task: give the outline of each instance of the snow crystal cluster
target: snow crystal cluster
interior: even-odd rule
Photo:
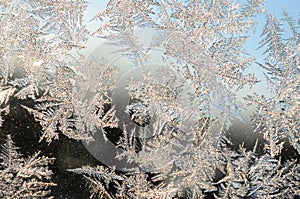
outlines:
[[[53,143],[64,137],[84,142],[86,146],[110,142],[113,147],[115,161],[123,160],[124,165],[104,165],[93,166],[85,165],[67,171],[82,175],[88,182],[92,198],[291,198],[300,196],[300,110],[300,95],[300,59],[299,54],[300,38],[299,25],[284,11],[282,21],[267,11],[263,0],[240,1],[220,0],[109,0],[105,9],[100,11],[91,21],[99,25],[95,31],[89,30],[84,22],[84,15],[89,3],[84,0],[51,1],[47,0],[0,0],[0,136],[6,119],[12,110],[12,101],[28,112],[40,126],[40,142]],[[40,198],[51,197],[51,187],[60,185],[51,182],[52,171],[47,167],[55,159],[42,156],[38,152],[25,159],[15,145],[11,136],[7,135],[0,154],[0,198]],[[81,52],[91,38],[102,38],[118,49],[114,53],[124,57],[140,74],[138,78],[131,76],[123,84],[128,104],[121,109],[114,100],[119,79],[118,72],[122,69],[120,65],[111,63],[103,56],[89,58]],[[254,132],[263,136],[249,147],[234,141],[227,132],[234,117],[243,120],[240,112],[250,106],[256,108],[251,117]],[[257,25],[256,18],[258,14],[267,16],[259,48],[264,49],[266,57],[265,63],[261,63],[247,53],[245,43]],[[264,73],[273,97],[250,94],[238,97],[239,92],[250,88],[259,81],[254,74],[247,74],[246,69],[257,64]],[[151,40],[146,46],[139,31],[153,34]],[[114,133],[112,129],[122,129],[115,144],[110,140]],[[152,64],[151,60],[159,48],[160,63]],[[288,147],[293,155],[282,155]],[[98,135],[103,141],[95,142]],[[284,29],[283,23],[287,24],[288,30]],[[289,38],[283,33],[290,32]],[[126,117],[130,122],[124,122]]]

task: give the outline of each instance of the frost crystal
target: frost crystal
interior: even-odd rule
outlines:
[[[263,198],[292,198],[300,195],[299,157],[300,153],[299,116],[299,70],[299,47],[300,35],[298,26],[285,10],[283,21],[268,12],[259,48],[265,49],[266,63],[262,64],[246,54],[245,43],[257,23],[254,18],[259,14],[266,12],[263,0],[234,1],[226,0],[109,0],[105,9],[100,12],[91,20],[99,25],[95,32],[90,32],[82,20],[89,2],[81,0],[49,1],[45,0],[1,0],[0,8],[0,128],[10,111],[11,103],[14,99],[35,118],[41,127],[40,141],[52,142],[64,136],[87,144],[100,144],[99,149],[115,137],[111,161],[122,159],[129,165],[112,165],[84,166],[69,171],[82,175],[90,183],[91,197],[102,198]],[[52,159],[35,155],[26,160],[17,152],[9,136],[1,152],[0,198],[41,198],[49,195],[48,187],[55,185],[49,181],[51,173],[47,166]],[[258,82],[254,74],[246,74],[246,69],[256,62],[263,70],[273,96],[244,95],[245,102],[256,107],[251,117],[255,132],[261,133],[264,137],[253,146],[247,148],[234,140],[227,131],[232,123],[233,118],[243,119],[240,113],[246,107],[237,94]],[[139,77],[130,76],[124,86],[128,101],[123,110],[112,99],[118,95],[116,87],[121,66],[102,56],[86,57],[79,51],[86,47],[87,41],[94,37],[103,38],[116,48],[113,54],[121,56],[139,71]],[[294,149],[292,156],[284,157],[283,153],[289,145]],[[284,37],[285,30],[282,22],[286,23],[289,28],[290,37]],[[158,63],[153,63],[154,58],[158,49],[161,53]],[[100,132],[103,143],[94,142]],[[126,117],[134,124],[123,123]],[[153,35],[148,43],[142,39]],[[123,130],[117,136],[116,129]],[[262,151],[257,150],[263,144]],[[26,100],[32,103],[23,104]]]
[[[3,198],[13,199],[14,198],[51,198],[50,193],[49,187],[56,185],[50,181],[52,173],[47,166],[55,160],[53,159],[39,155],[39,152],[28,158],[23,158],[21,154],[17,151],[18,149],[14,144],[9,134],[6,142],[2,147],[2,151],[0,155],[0,197]]]

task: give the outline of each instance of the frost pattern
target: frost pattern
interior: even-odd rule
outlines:
[[[17,151],[18,149],[14,144],[10,135],[8,135],[6,142],[2,147],[0,158],[0,197],[9,199],[18,198],[53,198],[49,189],[49,187],[57,185],[53,183],[52,184],[51,179],[52,171],[48,167],[49,163],[53,163],[54,159],[39,155],[40,152],[35,153],[34,155],[26,159]]]
[[[239,113],[244,107],[237,98],[237,92],[247,86],[251,87],[258,81],[254,75],[245,73],[246,68],[256,59],[247,57],[244,45],[250,31],[255,29],[255,16],[265,11],[263,0],[240,1],[220,0],[203,1],[199,0],[110,0],[105,10],[99,12],[92,20],[99,21],[99,28],[91,34],[83,23],[83,15],[88,2],[80,0],[53,1],[43,0],[5,0],[0,2],[0,128],[3,121],[3,116],[9,112],[11,98],[32,100],[34,107],[21,106],[31,113],[42,128],[40,141],[52,142],[62,136],[91,143],[95,134],[101,132],[108,141],[106,129],[119,127],[111,96],[117,80],[118,67],[109,65],[107,60],[100,58],[87,58],[76,51],[85,48],[87,39],[94,36],[104,38],[120,48],[117,52],[127,57],[135,67],[140,67],[143,75],[142,80],[131,79],[127,87],[131,103],[126,112],[137,125],[142,126],[139,131],[124,128],[123,134],[116,147],[123,150],[116,157],[139,165],[122,173],[112,168],[99,165],[95,167],[87,166],[69,170],[82,175],[89,181],[92,197],[101,198],[203,198],[207,197],[222,198],[292,198],[300,195],[299,156],[300,152],[299,121],[299,28],[290,16],[284,11],[284,16],[292,34],[290,38],[283,38],[284,29],[280,21],[274,16],[268,13],[260,47],[265,49],[265,53],[268,57],[265,64],[258,63],[266,73],[266,77],[274,95],[271,99],[264,96],[253,95],[245,97],[248,102],[256,105],[256,110],[252,117],[255,131],[263,134],[265,150],[261,155],[256,150],[256,146],[248,150],[242,146],[236,151],[226,133],[233,117],[242,119]],[[49,196],[48,187],[54,184],[43,179],[49,180],[51,173],[46,167],[51,159],[35,155],[27,160],[21,157],[9,137],[1,156],[0,197],[15,198],[29,197],[27,190],[35,197]],[[158,71],[144,69],[156,48],[163,51],[163,61]],[[143,29],[156,33],[149,46],[144,46],[138,35],[138,31]],[[297,153],[297,158],[281,159],[281,153],[286,145],[291,145]]]
[[[292,18],[284,11],[285,20],[288,24],[292,35],[290,38],[285,39],[282,34],[284,31],[282,24],[275,16],[271,14],[267,16],[267,21],[264,30],[262,34],[263,38],[261,42],[261,46],[266,46],[266,50],[265,53],[269,56],[266,64],[257,63],[267,71],[265,75],[274,97],[270,98],[259,96],[249,97],[250,100],[257,105],[257,110],[253,117],[256,131],[261,132],[268,143],[267,149],[272,156],[275,156],[281,153],[284,142],[287,142],[293,146],[300,155],[300,139],[299,128],[300,130],[299,115],[300,105],[299,101],[300,97],[299,92],[300,78],[299,80],[300,70],[299,66],[300,60],[299,53],[299,27],[296,26]]]

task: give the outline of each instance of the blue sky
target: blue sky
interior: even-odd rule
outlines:
[[[274,15],[279,19],[283,19],[283,9],[285,9],[295,20],[300,26],[299,22],[300,16],[300,0],[266,0],[266,5],[268,13],[272,13]],[[259,23],[254,34],[252,34],[246,44],[246,48],[248,53],[261,63],[266,63],[265,56],[263,53],[264,49],[257,49],[258,45],[261,40],[260,36],[262,32],[264,26],[266,22],[266,14],[262,14],[256,18]],[[255,73],[257,77],[261,80],[261,83],[256,85],[253,90],[257,93],[262,94],[269,96],[271,93],[267,91],[267,86],[263,72],[264,71],[255,64],[249,67],[248,72]],[[290,33],[286,23],[284,23],[284,27],[286,31],[283,36],[288,37]]]
[[[300,1],[298,0],[268,0],[267,3],[267,7],[269,10],[271,12],[279,16],[280,16],[282,12],[282,8],[286,8],[287,10],[291,15],[296,17],[299,18],[300,6]]]
[[[274,14],[278,19],[282,19],[283,15],[283,9],[284,9],[294,18],[297,23],[300,23],[300,0],[268,0],[267,2],[266,0],[267,11],[270,13]],[[261,50],[256,50],[259,41],[261,40],[260,35],[263,29],[263,27],[265,23],[265,15],[259,15],[257,19],[259,23],[257,27],[256,33],[253,35],[251,35],[251,37],[247,43],[247,47],[250,51],[250,54],[254,55],[259,59],[262,61],[263,56],[261,55],[263,51]],[[284,28],[288,29],[286,26]]]
[[[299,23],[300,23],[300,15],[299,17],[300,11],[300,0],[266,0],[266,4],[268,11],[280,18],[282,17],[282,11],[284,7],[290,15]],[[256,57],[262,61],[263,56],[261,56],[262,51],[256,50],[257,46],[257,42],[259,42],[260,38],[261,37],[259,37],[262,31],[265,20],[265,18],[262,14],[260,17],[259,15],[257,19],[259,22],[259,26],[258,24],[256,34],[252,35],[250,39],[247,43],[247,47],[250,53],[251,54],[256,56]],[[95,30],[96,26],[97,26],[96,23],[92,23],[88,21],[98,12],[104,9],[108,1],[109,0],[91,0],[86,13],[85,12],[86,20],[88,26],[91,30]],[[92,45],[89,49],[90,49],[94,48],[92,46],[97,45],[94,43],[89,44]]]

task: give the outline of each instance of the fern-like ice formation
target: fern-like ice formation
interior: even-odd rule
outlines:
[[[269,14],[262,34],[263,38],[261,42],[261,47],[266,47],[265,53],[268,55],[267,62],[265,65],[258,63],[266,72],[265,75],[270,88],[274,96],[271,99],[263,96],[249,96],[250,101],[257,105],[257,110],[253,117],[256,131],[261,132],[268,143],[267,149],[272,156],[280,155],[284,142],[287,142],[292,145],[300,155],[300,135],[299,131],[300,127],[299,117],[300,111],[300,105],[299,101],[300,97],[299,89],[300,81],[299,77],[300,73],[299,63],[300,65],[299,47],[300,43],[299,34],[299,28],[288,14],[284,12],[285,20],[288,24],[289,30],[284,30],[282,23],[273,15]],[[284,38],[283,33],[289,31],[293,34],[288,38]]]
[[[57,185],[51,182],[51,178],[52,172],[48,167],[49,164],[53,163],[54,159],[43,156],[40,156],[39,152],[35,153],[32,157],[24,158],[18,151],[18,147],[16,147],[9,134],[6,139],[6,143],[2,146],[1,150],[0,159],[0,197],[8,199],[23,198],[54,198],[51,195],[50,187]]]
[[[22,105],[24,109],[28,110],[40,124],[42,130],[40,140],[50,143],[62,136],[86,142],[92,142],[96,133],[102,132],[107,142],[106,129],[120,127],[111,95],[117,80],[118,66],[110,66],[109,61],[98,57],[87,58],[76,52],[85,47],[87,39],[94,36],[104,38],[120,48],[115,52],[129,59],[134,67],[139,67],[142,72],[142,79],[130,79],[127,86],[130,102],[126,112],[137,125],[142,126],[139,130],[122,128],[123,133],[116,147],[121,149],[117,157],[135,163],[136,167],[119,172],[112,167],[99,166],[95,167],[85,166],[70,171],[81,174],[89,181],[92,197],[105,198],[203,198],[207,196],[218,198],[291,198],[300,195],[299,158],[284,160],[279,159],[286,142],[294,148],[298,158],[300,153],[299,120],[299,28],[290,16],[284,11],[285,20],[290,28],[291,38],[285,38],[281,35],[284,31],[280,21],[271,14],[267,14],[267,22],[262,34],[261,48],[266,48],[267,64],[259,64],[266,72],[266,76],[274,95],[271,99],[264,96],[250,95],[245,98],[251,104],[255,104],[257,109],[251,118],[256,132],[263,133],[265,149],[263,154],[258,154],[255,148],[251,150],[242,147],[238,150],[234,150],[225,132],[230,125],[233,117],[242,119],[239,113],[243,108],[236,93],[246,86],[252,87],[258,81],[254,75],[245,73],[246,68],[252,64],[254,59],[246,56],[245,43],[251,30],[255,30],[255,16],[265,11],[263,0],[240,1],[220,0],[109,0],[105,10],[98,13],[93,19],[100,24],[97,30],[91,33],[83,23],[83,15],[88,3],[83,0],[52,1],[44,0],[2,0],[0,6],[0,128],[5,114],[9,113],[11,98],[32,100],[34,107]],[[53,183],[37,181],[50,178],[50,171],[44,168],[51,159],[35,156],[26,160],[17,153],[9,136],[2,155],[1,196],[10,198],[25,197],[30,193],[40,197],[48,195],[47,187]],[[157,48],[162,51],[162,62],[156,70],[147,70],[147,66],[152,54]],[[145,30],[155,34],[149,46],[145,46],[138,34],[138,30]],[[33,186],[31,191],[22,186]],[[8,186],[8,182],[13,184],[12,188]]]

